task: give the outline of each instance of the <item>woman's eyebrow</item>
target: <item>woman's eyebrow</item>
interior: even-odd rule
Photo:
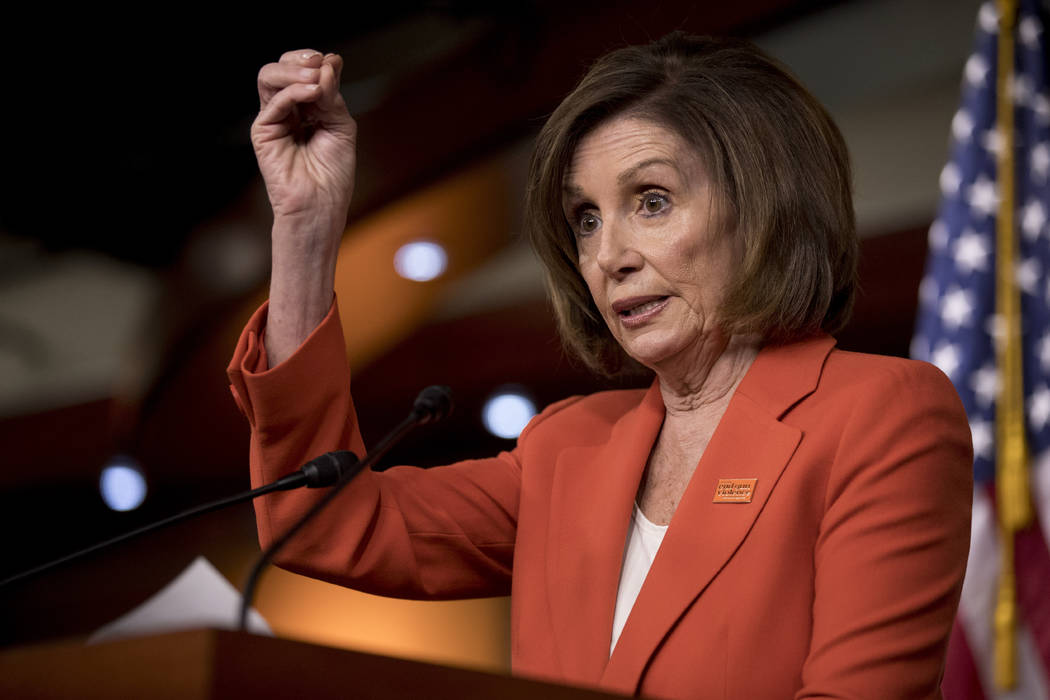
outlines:
[[[661,157],[654,157],[642,161],[621,172],[617,177],[617,181],[618,185],[622,185],[636,178],[639,173],[649,167],[660,165],[668,167],[674,170],[679,176],[683,175],[676,161],[672,159]],[[577,184],[569,180],[563,182],[562,189],[567,198],[579,198],[583,197],[583,189]]]
[[[681,175],[681,172],[676,162],[670,159],[657,157],[647,159],[638,163],[623,171],[618,175],[617,180],[618,184],[622,185],[636,178],[637,174],[641,171],[654,165],[663,165],[671,168]]]
[[[570,212],[578,208],[581,202],[585,200],[585,196],[582,187],[575,183],[567,181],[563,183],[563,194],[561,200],[561,206],[564,211]]]

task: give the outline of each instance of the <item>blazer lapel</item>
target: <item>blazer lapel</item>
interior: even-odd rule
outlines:
[[[797,428],[779,422],[779,418],[792,406],[815,389],[824,361],[835,341],[825,336],[802,343],[762,350],[735,393],[691,479],[601,679],[602,686],[628,694],[636,693],[645,668],[666,635],[743,543],[803,436]],[[714,497],[719,479],[757,479],[750,503],[714,503]]]
[[[640,478],[663,421],[664,409],[658,384],[654,382],[639,405],[627,413],[612,427],[608,440],[602,445],[565,449],[557,458],[553,480],[547,563],[547,578],[557,655],[563,665],[566,678],[585,683],[596,683],[608,661],[613,615],[628,525]]]

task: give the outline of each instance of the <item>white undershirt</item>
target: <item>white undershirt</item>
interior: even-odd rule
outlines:
[[[634,504],[629,531],[627,537],[615,607],[610,652],[610,657],[615,647],[666,532],[668,526],[654,524],[644,516],[637,504]]]

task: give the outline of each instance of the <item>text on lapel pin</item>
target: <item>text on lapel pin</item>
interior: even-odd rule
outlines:
[[[757,483],[757,478],[752,478],[748,479],[719,479],[716,490],[713,503],[750,503]]]

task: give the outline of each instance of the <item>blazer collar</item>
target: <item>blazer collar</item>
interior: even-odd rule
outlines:
[[[763,348],[736,391],[690,481],[611,658],[609,654],[613,613],[631,511],[646,462],[662,426],[664,409],[658,383],[654,382],[639,404],[615,423],[605,444],[564,449],[557,458],[551,500],[547,577],[556,646],[567,680],[594,683],[629,694],[635,694],[648,661],[679,618],[721,570],[746,537],[801,439],[801,431],[778,421],[792,406],[816,389],[823,365],[835,341],[826,335],[801,342]],[[712,502],[718,479],[757,478],[751,504],[717,504]]]
[[[782,418],[789,409],[816,389],[827,358],[836,343],[834,338],[826,334],[819,334],[807,339],[789,344],[764,347],[736,391],[736,395],[746,395],[776,419]]]

